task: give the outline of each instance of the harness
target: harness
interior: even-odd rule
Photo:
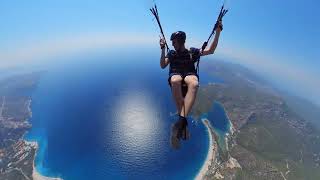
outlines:
[[[170,65],[168,83],[171,88],[171,84],[170,79],[172,74],[178,74],[182,76],[182,78],[184,78],[188,75],[196,75],[199,80],[198,70],[195,67],[195,63],[199,61],[200,57],[200,50],[195,48],[190,48],[190,50],[186,50],[186,52],[179,53],[179,54],[175,51],[174,50],[170,50],[167,56],[168,57],[170,61]],[[185,82],[186,81],[182,81],[182,93],[184,98],[187,92],[187,86]]]
[[[197,54],[197,49],[195,48],[190,48],[190,50],[186,50],[183,52],[177,53],[177,52],[173,50],[169,51],[168,55],[166,56],[168,57],[170,61],[170,65],[169,74],[172,73],[179,73],[185,75],[183,74],[190,73],[196,73],[195,64],[198,60],[198,59],[199,58],[195,59],[197,57],[196,52]],[[198,49],[198,53],[199,55],[199,51]]]

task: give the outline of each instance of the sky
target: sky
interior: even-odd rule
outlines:
[[[155,0],[139,0],[134,1],[124,0],[117,1],[99,0],[0,0],[0,70],[6,68],[28,63],[34,63],[55,55],[62,54],[74,53],[97,48],[116,49],[126,46],[157,47],[159,38],[159,30],[149,10]],[[281,1],[277,0],[227,0],[226,5],[230,10],[223,20],[224,28],[215,56],[246,65],[288,87],[298,94],[308,94],[309,98],[320,105],[320,46],[320,10],[319,12],[320,2],[316,0],[285,0]],[[215,22],[222,0],[156,0],[166,36],[169,37],[172,32],[183,29],[187,34],[187,45],[196,47],[200,47],[209,34]]]

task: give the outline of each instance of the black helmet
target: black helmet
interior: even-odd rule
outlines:
[[[171,42],[173,39],[177,39],[179,42],[183,42],[184,43],[186,39],[186,33],[182,31],[178,31],[173,33],[172,34],[170,38]]]

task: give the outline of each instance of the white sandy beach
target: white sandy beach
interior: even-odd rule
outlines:
[[[205,161],[197,176],[195,178],[196,180],[200,180],[204,178],[207,172],[209,167],[214,160],[216,156],[216,150],[217,145],[215,141],[212,139],[213,135],[210,129],[209,124],[208,124],[204,121],[207,119],[202,119],[202,121],[207,128],[209,136],[209,147],[207,156]],[[206,122],[210,123],[209,121]]]
[[[36,169],[34,165],[33,164],[33,169],[32,178],[35,180],[63,180],[60,178],[53,178],[44,176],[39,173]]]
[[[33,163],[33,167],[32,178],[35,180],[64,180],[60,178],[56,178],[48,177],[42,175],[36,170],[35,165],[35,159],[34,157]],[[37,151],[39,147],[37,142],[35,141],[26,141],[26,143],[32,145],[36,150]],[[37,154],[36,152],[35,156],[35,158]]]

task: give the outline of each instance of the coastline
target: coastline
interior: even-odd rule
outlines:
[[[210,166],[211,166],[212,162],[215,162],[216,158],[217,150],[217,144],[214,139],[213,140],[214,135],[211,128],[210,122],[206,119],[202,119],[203,124],[207,127],[209,138],[209,140],[208,153],[204,163],[199,171],[199,172],[195,178],[193,178],[199,180],[204,179],[208,171]]]
[[[228,121],[229,121],[230,126],[228,131],[225,136],[225,142],[227,151],[229,151],[229,143],[230,137],[231,139],[234,134],[236,130],[233,124],[233,123],[230,118],[228,114],[228,111],[226,111],[225,107],[222,105],[223,108]]]
[[[37,155],[37,151],[39,147],[37,142],[35,141],[29,141],[25,140],[26,144],[27,144],[33,147],[34,149],[35,147],[35,153],[32,165],[32,178],[35,180],[64,180],[61,178],[53,177],[49,177],[41,175],[36,169],[35,164],[35,158]]]
[[[38,148],[39,150],[39,145],[37,141],[29,141],[24,138],[23,138],[25,142],[31,146],[35,149],[35,153],[33,158],[32,169],[32,178],[35,180],[63,180],[62,178],[50,177],[45,176],[40,174],[36,169],[35,165],[35,161],[37,154]],[[28,104],[27,108],[29,113],[29,119],[28,117],[29,121],[32,116],[32,112],[31,107],[32,99],[30,99],[28,103]],[[29,123],[31,124],[30,121]],[[25,136],[24,134],[23,137]]]
[[[225,112],[227,118],[230,124],[229,131],[227,134],[231,133],[229,134],[232,135],[233,135],[236,130],[233,124],[233,122],[230,118],[228,114],[228,112],[222,104],[222,106]]]

